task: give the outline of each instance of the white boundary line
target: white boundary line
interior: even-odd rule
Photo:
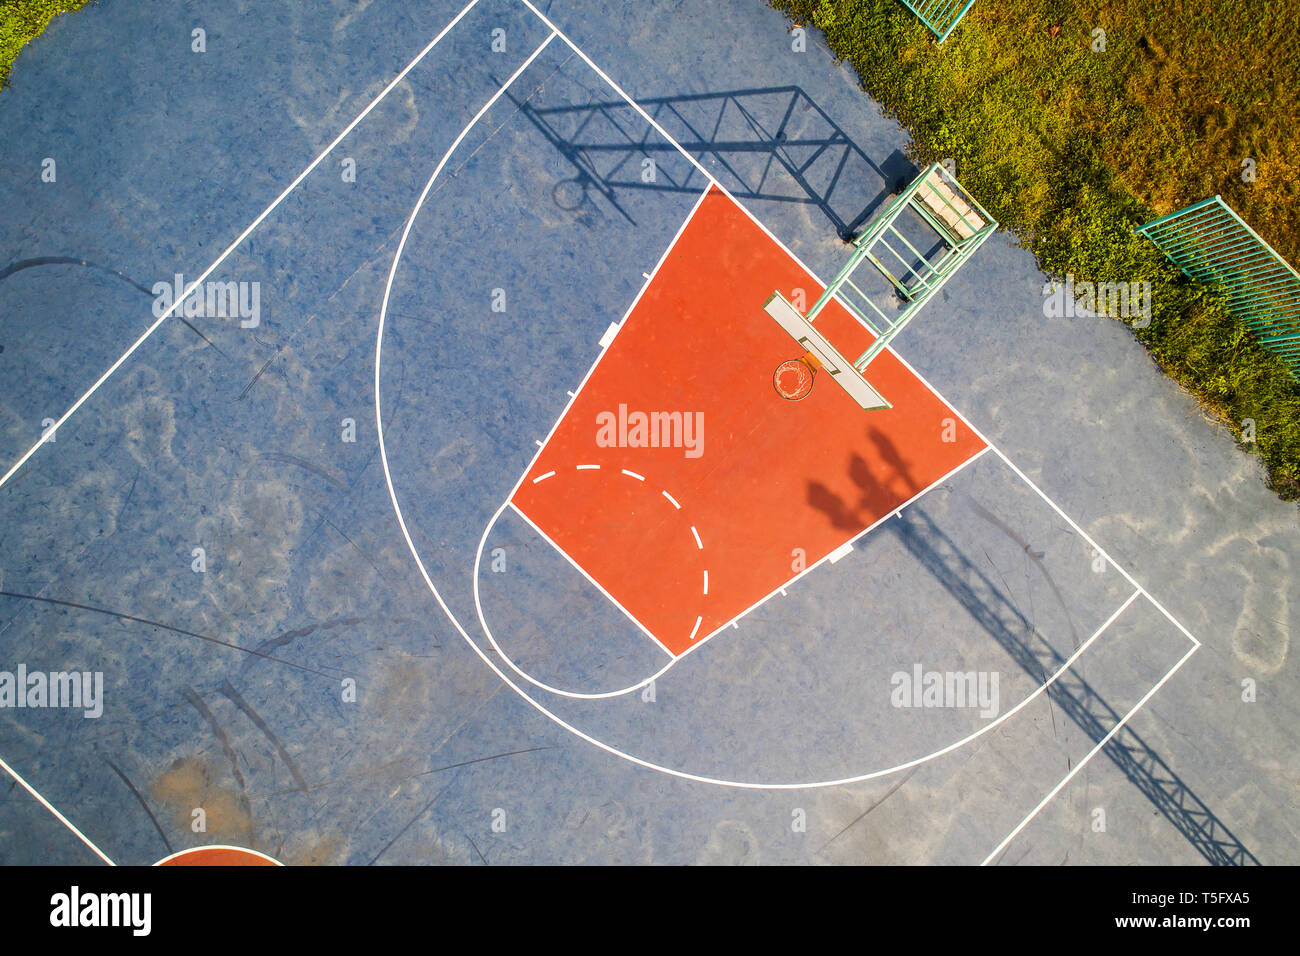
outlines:
[[[101,849],[88,838],[66,817],[37,791],[4,760],[0,757],[0,767],[25,790],[96,855],[107,864],[111,866],[117,865]]]
[[[0,479],[1,489],[13,476],[58,430],[154,333],[233,251],[239,247],[283,201],[421,61],[480,0],[472,0],[420,52],[335,138],[244,230],[204,271],[185,288],[181,296],[138,337],[134,342],[51,427],[43,430],[41,437]]]
[[[1152,596],[1084,530],[999,449],[990,443],[990,446],[1009,468],[1061,517],[1090,545],[1155,607],[1164,616],[1198,649],[1202,643],[1196,638]]]
[[[1200,647],[1199,643],[1188,649],[1181,659],[1166,673],[1094,747],[1040,802],[994,849],[982,862],[981,866],[989,865],[1034,818],[1127,723],[1137,712],[1183,665]]]

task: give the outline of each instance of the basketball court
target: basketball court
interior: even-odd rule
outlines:
[[[796,407],[773,392],[769,373],[796,350],[784,331],[755,305],[770,287],[820,291],[813,280],[722,191],[709,189],[513,495],[511,507],[550,541],[673,656],[679,656],[793,581],[792,561],[801,551],[814,567],[986,447],[931,390],[892,357],[873,367],[873,377],[897,400],[894,409],[864,413],[845,391],[829,383]],[[854,497],[863,478],[868,482],[858,527],[836,527],[809,489],[824,479],[824,493]],[[822,315],[820,328],[845,351],[866,349],[871,335],[840,307]],[[845,473],[844,462],[856,453],[867,463],[866,476]],[[889,444],[901,451],[897,458],[879,452]]]
[[[520,820],[497,845],[500,860],[574,860],[584,805],[619,806],[608,832],[633,832],[642,813],[679,816],[686,833],[716,835],[717,815],[789,813],[789,790],[828,812],[837,800],[897,791],[898,839],[883,858],[994,864],[1036,828],[1040,845],[1087,825],[1069,796],[1080,770],[1145,746],[1128,725],[1201,645],[1161,602],[909,362],[906,331],[861,373],[888,406],[870,409],[820,360],[783,385],[780,371],[811,352],[770,308],[776,294],[802,316],[828,286],[787,244],[816,249],[826,277],[852,251],[815,215],[802,238],[767,226],[747,194],[836,189],[846,164],[828,152],[816,112],[758,98],[708,119],[702,97],[646,107],[542,10],[521,0],[483,0],[458,10],[340,131],[246,228],[217,242],[189,280],[260,281],[265,314],[256,330],[193,317],[208,346],[168,314],[64,370],[58,390],[32,377],[29,417],[61,401],[51,441],[6,442],[3,628],[32,655],[52,629],[137,704],[113,704],[99,724],[41,711],[39,736],[10,735],[5,768],[84,850],[111,862],[154,862],[186,846],[235,843],[287,863],[405,861],[486,859],[482,831],[498,809]],[[815,317],[824,359],[865,354],[877,337],[837,293]],[[779,126],[790,143],[786,172],[766,154],[690,149],[707,123],[737,143]],[[946,286],[972,303],[998,298],[982,263],[1010,246],[995,236]],[[220,793],[232,824],[209,840],[184,832],[185,812]],[[343,156],[359,156],[381,188],[352,190],[333,172]],[[854,184],[878,210],[897,184],[862,174]],[[917,327],[953,322],[947,296],[926,306]],[[899,302],[884,280],[860,291],[887,311]],[[89,529],[88,514],[114,514],[111,534]],[[802,121],[813,144],[791,168]],[[510,39],[504,52],[483,53],[498,28]],[[195,573],[198,546],[214,570]]]

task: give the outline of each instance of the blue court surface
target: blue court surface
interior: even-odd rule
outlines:
[[[947,410],[886,435],[866,411],[848,439],[809,427],[774,452],[746,434],[704,432],[699,488],[761,500],[765,468],[742,488],[710,464],[708,441],[822,469],[771,506],[772,525],[800,520],[847,542],[832,553],[790,553],[789,574],[684,652],[668,651],[591,568],[674,592],[676,568],[612,517],[571,509],[584,542],[633,544],[577,560],[511,499],[605,358],[696,393],[736,387],[756,358],[724,341],[702,371],[661,341],[652,361],[619,336],[636,320],[653,336],[660,272],[690,276],[674,307],[726,295],[749,247],[721,247],[710,260],[673,259],[706,197],[735,209],[814,298],[848,253],[844,241],[916,174],[906,139],[812,33],[797,52],[784,17],[755,0],[647,4],[444,0],[258,4],[255,18],[226,2],[104,3],[61,18],[21,58],[0,107],[0,757],[12,784],[0,791],[0,862],[149,864],[190,846],[250,847],[288,864],[539,863],[1296,863],[1296,668],[1288,652],[1300,559],[1294,507],[1273,500],[1244,458],[1115,321],[1044,318],[1042,273],[1005,231],[989,240],[897,341],[892,361]],[[965,434],[973,451],[932,481],[916,481],[911,462],[948,429]],[[622,475],[652,483],[659,458],[627,447]],[[678,521],[628,492],[628,521]],[[742,535],[727,543],[732,567],[759,561]],[[707,505],[689,532],[710,561]],[[682,579],[699,580],[685,529]],[[801,414],[772,395],[764,416]],[[899,502],[877,513],[884,486]]]

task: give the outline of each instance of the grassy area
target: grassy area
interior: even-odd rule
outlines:
[[[7,85],[9,74],[15,60],[26,43],[38,36],[55,15],[77,9],[85,5],[89,0],[0,0],[0,86]]]
[[[1043,270],[1055,276],[1072,273],[1077,281],[1152,282],[1151,326],[1133,330],[1162,368],[1186,388],[1242,442],[1253,420],[1255,441],[1242,447],[1259,452],[1271,486],[1284,500],[1300,499],[1300,383],[1203,289],[1185,281],[1148,242],[1131,234],[1137,224],[1217,193],[1293,264],[1300,261],[1300,233],[1293,215],[1300,192],[1300,20],[1300,4],[1260,4],[1244,10],[1236,0],[1104,0],[1095,6],[1059,0],[978,0],[949,40],[937,47],[925,27],[896,0],[772,0],[798,23],[822,28],[833,51],[856,68],[864,88],[912,132],[918,163],[952,156],[963,184],[1036,255]],[[1253,160],[1254,182],[1242,181],[1244,159]]]

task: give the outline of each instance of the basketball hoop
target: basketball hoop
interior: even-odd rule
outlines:
[[[780,364],[776,369],[773,376],[773,386],[779,396],[788,401],[798,401],[807,397],[812,390],[815,374],[820,365],[815,356],[806,352],[801,358],[788,360]]]

